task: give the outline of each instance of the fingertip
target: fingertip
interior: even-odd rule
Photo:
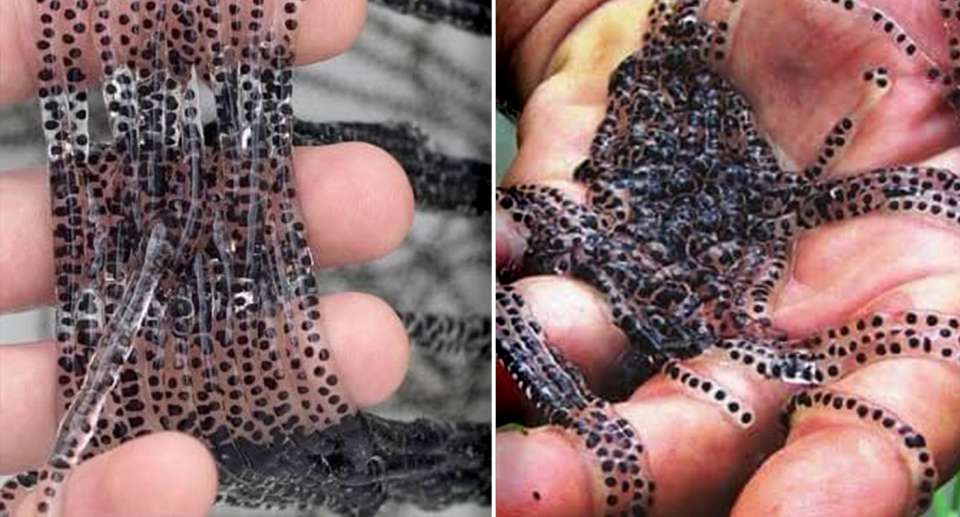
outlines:
[[[496,438],[496,474],[497,514],[506,517],[539,515],[559,517],[574,517],[594,514],[596,507],[593,500],[594,491],[590,475],[581,460],[577,449],[556,430],[536,430],[531,432],[500,432]]]
[[[826,515],[843,515],[898,516],[906,514],[910,496],[909,479],[906,468],[890,468],[902,463],[896,450],[888,441],[867,430],[844,427],[830,427],[792,441],[765,462],[740,495],[732,513],[734,517],[761,515],[769,516],[810,517]],[[785,494],[803,494],[803,497],[785,497]]]
[[[409,365],[410,355],[409,344],[403,324],[390,306],[375,296],[359,293],[342,293],[322,297],[321,302],[321,312],[328,315],[325,328],[337,367],[341,374],[347,396],[357,405],[363,407],[374,405],[388,398],[402,383]]]
[[[512,218],[503,210],[497,209],[495,213],[495,263],[498,271],[509,267],[521,258],[526,247],[525,240]]]
[[[575,280],[541,276],[524,278],[514,284],[521,293],[534,318],[544,329],[550,343],[560,348],[566,358],[577,365],[594,388],[598,388],[600,383],[608,380],[610,368],[627,349],[627,340],[623,333],[614,325],[605,301],[591,286]]]
[[[216,469],[212,458],[206,448],[196,440],[182,434],[171,432],[162,432],[140,438],[82,464],[69,478],[63,500],[65,517],[93,516],[112,517],[127,517],[133,515],[140,517],[183,516],[205,516],[213,503],[217,487]]]
[[[0,473],[20,472],[43,462],[47,457],[57,426],[58,377],[57,362],[59,351],[56,343],[49,342],[0,346],[0,421],[3,430],[0,434]]]
[[[597,393],[608,393],[618,388],[620,379],[612,367],[627,349],[627,343],[624,334],[613,325],[606,304],[592,288],[581,282],[564,278],[538,276],[522,278],[513,284],[523,297],[531,316],[542,328],[549,344],[558,348],[566,359],[576,365],[591,388]],[[503,367],[498,365],[496,370],[498,418],[514,421],[528,421],[527,416],[536,413],[517,387],[515,382]]]
[[[341,54],[357,40],[365,24],[367,9],[367,0],[342,0],[336,1],[302,2],[303,10],[300,14],[300,28],[297,34],[298,51],[296,59],[299,64],[307,64],[328,59]]]
[[[303,7],[297,17],[300,27],[297,33],[296,63],[306,64],[329,59],[342,53],[357,40],[365,24],[367,8],[367,0],[340,0],[297,2]],[[11,104],[30,97],[37,87],[33,70],[40,61],[34,50],[33,27],[30,18],[32,14],[29,10],[19,17],[17,11],[30,4],[19,0],[0,2],[0,85],[0,106]],[[80,41],[86,52],[80,65],[93,76],[100,78],[98,63],[94,56],[100,55],[92,49],[93,39]]]
[[[507,191],[501,191],[497,197],[499,206],[495,208],[495,217],[496,239],[495,243],[496,255],[496,265],[498,270],[509,268],[519,264],[527,249],[527,239],[529,231],[525,227],[520,213],[511,213],[503,206],[507,205],[507,199],[514,194]],[[546,177],[542,180],[532,178],[538,187],[546,187],[558,192],[570,201],[581,205],[586,204],[588,195],[585,186],[566,180],[553,180]],[[524,182],[512,182],[509,174],[504,180],[502,186],[507,188]],[[499,198],[502,193],[503,199]]]
[[[2,1],[0,5],[0,106],[12,105],[35,94],[34,70],[40,61],[34,54],[31,46],[35,43],[31,25],[23,22],[28,20],[31,14],[30,3],[18,1]]]
[[[518,123],[518,151],[501,183],[504,187],[548,181],[559,182],[571,182],[576,168],[589,157],[589,151],[595,130],[603,120],[604,105],[590,106],[567,105],[565,99],[558,99],[551,96],[552,92],[549,88],[541,87],[525,108],[524,115]]]
[[[39,305],[47,302],[52,298],[54,273],[53,247],[46,176],[42,168],[33,167],[21,170],[4,172],[0,181],[0,204],[2,211],[0,218],[0,286],[0,313]]]
[[[701,380],[707,380],[722,388],[726,401],[738,401],[751,411],[753,425],[745,428],[741,421],[729,412],[729,406],[694,390],[692,385],[670,375],[657,375],[642,385],[628,401],[614,405],[616,412],[632,424],[642,443],[646,444],[646,462],[657,487],[654,506],[661,515],[728,515],[737,495],[763,458],[782,445],[783,437],[778,417],[791,388],[781,382],[760,379],[749,367],[732,366],[708,352],[684,363],[684,367]],[[689,486],[697,486],[697,497],[689,497]]]
[[[365,143],[354,142],[298,150],[295,155],[298,188],[302,191],[301,205],[310,241],[319,267],[333,267],[376,259],[388,253],[403,242],[412,224],[414,209],[414,201],[412,189],[403,170],[393,157],[379,148]]]

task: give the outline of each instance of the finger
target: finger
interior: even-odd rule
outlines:
[[[840,428],[809,435],[802,441],[793,442],[790,447],[770,458],[737,502],[733,515],[789,515],[793,516],[838,515],[900,516],[908,515],[909,480],[906,472],[894,466],[900,460],[895,447],[870,432],[847,428]],[[791,489],[804,497],[779,497],[781,504],[773,505],[771,501],[774,487],[783,486],[787,479],[783,472],[777,472],[776,464],[788,463],[792,481]],[[802,477],[816,475],[817,486],[811,486]],[[858,454],[851,454],[844,449],[855,449]]]
[[[743,431],[719,404],[691,396],[689,389],[660,375],[647,382],[628,402],[617,405],[617,411],[633,425],[646,451],[647,473],[657,483],[654,495],[656,515],[726,515],[740,486],[745,483],[759,459],[777,447],[782,441],[775,422],[780,407],[791,388],[783,384],[764,380],[745,368],[702,357],[686,363],[699,374],[722,384],[729,395],[750,405],[757,420],[749,431]],[[546,515],[571,516],[603,514],[605,492],[598,468],[589,462],[575,435],[554,427],[525,433],[503,432],[497,435],[497,515]],[[695,486],[697,497],[689,497]]]
[[[760,458],[779,444],[774,421],[790,388],[780,383],[761,381],[755,373],[727,366],[706,355],[685,363],[723,387],[753,408],[758,420],[750,434],[734,427],[716,404],[706,404],[659,376],[646,383],[628,403],[620,405],[618,411],[633,424],[646,446],[654,478],[658,484],[657,513],[664,515],[723,515],[756,463],[742,458]],[[778,316],[778,326],[792,325],[783,317],[800,319],[812,312],[811,320],[792,324],[795,328],[818,327],[849,313],[878,310],[895,313],[913,307],[933,308],[950,314],[960,311],[956,264],[939,276],[928,275],[936,268],[938,254],[924,254],[932,264],[924,265],[902,260],[902,236],[925,231],[932,249],[953,249],[958,238],[954,231],[942,233],[918,219],[885,217],[883,230],[892,239],[900,238],[901,248],[886,245],[871,227],[854,230],[855,221],[813,233],[804,246],[820,247],[840,238],[830,234],[841,231],[849,239],[872,239],[883,252],[869,255],[870,261],[853,260],[856,253],[865,247],[854,245],[832,253],[798,252],[797,273],[807,286],[787,289],[814,301],[797,300],[786,314]],[[552,430],[532,433],[498,435],[498,506],[509,515],[551,514],[554,508],[569,508],[572,515],[598,513],[603,505],[584,509],[584,490],[597,498],[599,484],[572,435]],[[873,383],[862,392],[895,409],[947,451],[938,455],[943,472],[952,472],[959,443],[956,423],[940,417],[944,408],[957,407],[957,385],[941,372],[928,370],[923,361],[900,361],[906,372],[885,371],[873,375]],[[560,285],[570,281],[536,279],[531,283],[517,282],[532,315],[542,326],[549,340],[583,367],[588,384],[593,384],[599,373],[614,367],[608,361],[616,355],[603,349],[617,340],[592,338],[603,361],[580,356],[576,335],[587,336],[610,323],[601,301],[590,302],[596,295],[589,291],[564,295]],[[819,450],[813,455],[799,445],[773,457],[768,475],[757,476],[756,487],[741,499],[742,515],[824,515],[797,500],[781,514],[773,512],[786,489],[795,490],[798,472],[810,474],[833,460],[835,449]],[[840,464],[830,469],[838,480],[849,476],[853,463],[860,469],[872,466],[864,451],[849,447]],[[817,501],[838,498],[819,475],[803,484],[820,495]],[[588,310],[559,310],[549,307],[575,296],[582,305],[596,304]],[[824,436],[817,443],[838,448],[850,443],[845,433]],[[904,483],[905,475],[876,470],[876,483]],[[520,458],[550,458],[552,468],[544,469],[523,465]],[[842,281],[851,284],[863,284],[863,290],[829,291]],[[895,405],[900,399],[913,401],[913,409]],[[697,487],[697,498],[685,497],[692,485]],[[874,270],[882,270],[891,282],[873,274]],[[862,265],[852,271],[839,263]],[[857,498],[841,503],[848,510]],[[897,456],[891,465],[899,466],[904,462]],[[831,515],[864,514],[831,511]],[[915,379],[928,379],[926,388]],[[893,378],[897,388],[886,389]],[[797,437],[798,444],[812,443]],[[882,445],[895,450],[896,443]],[[819,295],[817,288],[831,292]]]
[[[511,83],[502,85],[497,89],[513,94],[521,106],[542,82],[562,69],[578,72],[590,71],[594,73],[609,72],[624,55],[622,46],[626,45],[636,49],[640,41],[637,32],[642,32],[645,23],[642,19],[652,4],[651,0],[616,0],[611,2],[558,0],[523,1],[519,0],[497,0],[497,63]],[[577,45],[570,45],[569,39],[578,39]],[[621,53],[617,58],[606,53]]]
[[[958,266],[953,259],[960,250],[960,235],[919,218],[885,216],[855,220],[811,232],[797,247],[795,271],[780,297],[781,308],[776,313],[777,326],[800,335],[866,311],[901,312],[913,307],[935,308],[946,313],[960,312]],[[708,407],[658,377],[644,385],[630,403],[622,405],[618,411],[632,422],[645,442],[659,490],[657,509],[665,515],[705,515],[730,507],[733,498],[755,464],[742,458],[759,458],[779,442],[775,434],[759,437],[737,431],[714,406]],[[548,339],[583,370],[588,384],[596,390],[597,380],[608,377],[623,346],[622,337],[599,337],[610,321],[605,305],[593,290],[569,280],[536,278],[515,283],[523,296],[531,316],[541,324]],[[507,435],[498,449],[498,474],[505,488],[498,492],[498,507],[519,514],[557,507],[579,508],[583,501],[577,490],[594,490],[599,480],[577,485],[576,491],[568,486],[587,465],[571,436],[552,431],[564,440],[540,437],[548,432],[519,436]],[[755,373],[731,371],[707,356],[688,362],[752,406],[757,414],[756,429],[770,431],[778,427],[772,423],[789,389],[781,384],[759,382]],[[557,463],[546,471],[522,466],[516,458],[526,458],[533,454],[556,459]],[[956,403],[920,393],[916,400],[922,400],[935,413]],[[691,507],[691,498],[682,497],[695,485],[704,507]],[[765,484],[758,491],[771,505],[774,498]],[[906,249],[931,249],[933,253],[908,253]],[[906,390],[913,384],[907,375],[901,387]],[[775,486],[783,493],[786,480]],[[900,377],[885,375],[886,383]],[[924,247],[909,246],[914,239]],[[548,503],[547,494],[558,499]]]
[[[505,210],[500,206],[496,206],[495,210],[496,240],[496,265],[498,270],[504,270],[519,262],[526,250],[525,233],[522,222],[518,222]],[[538,182],[538,186],[558,189],[569,201],[579,204],[585,204],[587,195],[584,185],[568,180],[555,180],[548,179]]]
[[[347,143],[313,148],[299,152],[295,162],[297,172],[297,186],[301,194],[301,206],[308,230],[308,241],[315,252],[318,268],[332,268],[369,261],[387,254],[403,242],[412,224],[414,208],[413,191],[402,168],[388,153],[374,146],[362,143]]]
[[[549,515],[559,517],[576,517],[592,515],[594,507],[592,492],[583,488],[592,486],[593,481],[589,469],[580,461],[576,450],[561,433],[547,428],[522,432],[512,431],[498,432],[496,436],[496,475],[497,515],[505,517],[541,515]]]
[[[15,103],[33,95],[37,84],[36,77],[39,70],[40,57],[36,48],[39,26],[33,8],[34,2],[27,0],[3,0],[0,4],[0,105]],[[298,15],[301,28],[297,34],[297,62],[303,64],[324,60],[341,53],[355,41],[364,25],[366,14],[366,0],[321,1],[312,0],[303,3]],[[100,77],[100,63],[96,60],[98,55],[92,39],[92,31],[86,31],[79,42],[83,55],[79,64],[87,77]]]
[[[322,297],[320,306],[325,323],[324,329],[340,374],[345,395],[361,407],[374,405],[386,399],[402,383],[409,361],[409,347],[402,323],[386,303],[372,296],[358,293],[342,293]],[[44,343],[0,347],[0,425],[5,430],[0,435],[0,473],[16,472],[41,464],[46,458],[53,440],[59,417],[57,410],[57,352],[55,343]]]
[[[579,367],[591,389],[599,393],[606,393],[617,383],[611,374],[617,361],[627,351],[627,342],[623,332],[613,325],[609,310],[603,297],[594,289],[579,281],[550,276],[526,277],[512,284],[524,299],[529,310],[529,316],[542,325],[552,345],[560,349],[565,357]],[[504,396],[497,399],[497,413],[522,413],[526,407],[516,390],[504,389]],[[511,386],[514,386],[508,375],[501,371],[500,378]]]
[[[405,376],[409,365],[409,345],[404,327],[394,311],[387,303],[373,296],[360,293],[333,294],[323,298],[321,309],[329,315],[325,329],[327,333],[336,358],[338,368],[342,373],[346,395],[356,404],[362,407],[373,406],[385,400],[399,387]]]
[[[621,60],[639,47],[646,23],[646,15],[652,0],[617,0],[605,3],[591,12],[592,2],[556,2],[546,14],[514,44],[515,48],[510,58],[524,107],[518,126],[519,147],[517,155],[503,182],[505,186],[551,179],[570,179],[576,166],[586,158],[593,135],[604,115],[607,101],[607,78]]]
[[[960,266],[955,259],[960,253],[960,234],[936,222],[920,217],[874,215],[856,219],[808,233],[797,243],[791,275],[778,295],[774,316],[778,328],[793,336],[802,337],[824,327],[842,325],[852,314],[897,313],[917,307],[939,307],[946,313],[960,313],[960,301],[953,293],[960,292]],[[626,347],[622,333],[610,324],[611,318],[602,297],[593,289],[575,281],[556,278],[532,278],[519,280],[515,285],[526,300],[532,317],[544,326],[547,336],[567,357],[581,368],[590,387],[601,394],[610,392],[617,384],[617,364]],[[498,266],[515,259],[516,250],[522,253],[522,245],[512,244],[510,220],[498,225]],[[505,389],[504,407],[516,413],[521,409],[518,399]],[[502,255],[500,249],[514,250]]]
[[[317,267],[330,268],[367,261],[384,255],[402,242],[413,220],[413,194],[405,175],[395,160],[383,151],[367,144],[349,143],[320,147],[298,149],[293,159],[301,207]],[[0,282],[0,313],[48,303],[53,299],[53,274],[52,233],[46,176],[39,168],[2,174],[0,178]]]
[[[137,439],[82,464],[67,478],[62,503],[62,516],[67,517],[126,517],[134,515],[141,517],[181,516],[186,517],[207,515],[216,495],[217,479],[216,470],[211,455],[195,440],[179,433],[159,433]],[[33,516],[39,493],[35,491],[25,496],[14,512],[15,517]]]
[[[835,409],[818,405],[806,411],[801,419],[795,419],[787,446],[769,459],[747,486],[737,503],[733,515],[807,516],[820,515],[854,515],[893,516],[913,514],[918,497],[930,503],[931,493],[916,492],[908,456],[916,453],[904,447],[902,434],[884,428],[868,414],[864,417],[855,412]],[[901,360],[875,363],[838,382],[831,389],[857,396],[867,403],[876,404],[890,411],[923,435],[939,471],[947,476],[956,469],[960,448],[960,415],[946,409],[960,406],[960,368],[955,364],[946,364],[927,359]],[[785,489],[805,495],[801,498],[779,498]]]

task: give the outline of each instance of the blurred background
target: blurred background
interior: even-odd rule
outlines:
[[[299,69],[293,103],[298,117],[311,121],[412,122],[429,136],[434,150],[455,156],[491,161],[491,41],[445,26],[430,24],[371,5],[367,25],[359,41],[345,54],[330,61]],[[414,310],[463,314],[490,314],[491,225],[489,218],[417,211],[412,232],[399,251],[368,265],[321,273],[320,278],[323,291],[368,291],[384,298],[398,311]],[[401,418],[420,416],[449,420],[490,421],[491,409],[490,360],[471,360],[460,355],[440,356],[414,352],[411,371],[397,395],[372,411],[382,415]],[[0,110],[0,171],[43,163],[44,147],[38,110],[33,101]],[[52,337],[51,312],[45,308],[0,317],[0,344],[28,342]],[[221,517],[255,515],[327,515],[321,510],[306,513],[249,511],[218,507],[213,514]],[[434,515],[471,516],[491,515],[490,508],[462,505]],[[424,512],[408,507],[383,507],[381,515],[420,515]]]

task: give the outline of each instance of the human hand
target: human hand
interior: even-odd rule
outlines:
[[[402,169],[387,153],[366,144],[353,143],[297,149],[294,159],[297,185],[309,240],[320,268],[334,268],[365,262],[388,253],[402,242],[413,219],[413,195]],[[82,464],[67,480],[63,503],[63,516],[206,515],[216,491],[216,472],[211,456],[198,441],[178,433],[160,433],[139,438]],[[392,309],[379,299],[362,293],[339,293],[320,298],[327,336],[336,356],[344,392],[359,406],[366,407],[384,400],[398,387],[406,372],[409,351],[405,331]],[[46,174],[41,166],[0,174],[0,314],[53,303],[54,287],[51,219]],[[11,474],[45,465],[62,412],[57,379],[58,346],[49,341],[0,348],[0,474]],[[329,59],[344,51],[359,35],[365,19],[366,1],[349,0],[338,2],[306,2],[299,17],[306,30],[299,31],[298,60],[303,64]],[[19,20],[32,20],[29,3],[17,0],[0,0],[0,105],[24,100],[35,93],[35,36]],[[27,515],[33,508],[34,493],[19,504],[13,515]],[[89,62],[89,77],[99,77],[99,63]],[[363,332],[354,332],[362,324]]]
[[[657,487],[654,515],[905,515],[915,494],[895,436],[841,412],[813,409],[795,422],[786,438],[778,431],[777,416],[793,389],[758,377],[746,367],[702,356],[684,364],[700,374],[713,378],[755,410],[756,424],[747,432],[732,424],[720,407],[690,396],[679,384],[657,375],[615,408],[642,437]],[[720,69],[752,102],[757,120],[794,171],[813,161],[829,129],[857,103],[865,70],[886,65],[894,86],[860,124],[857,134],[829,173],[838,177],[885,165],[919,163],[959,170],[957,120],[921,67],[868,19],[853,20],[838,3],[795,0],[784,2],[740,2],[742,16],[733,29],[733,46]],[[649,0],[523,2],[505,0],[498,3],[497,51],[500,77],[510,77],[511,92],[499,91],[525,107],[517,128],[521,147],[503,186],[536,183],[555,185],[574,199],[583,198],[582,187],[572,181],[572,170],[587,157],[590,141],[606,109],[608,74],[639,45]],[[774,325],[796,338],[876,312],[895,313],[917,309],[960,315],[960,231],[917,216],[872,215],[822,227],[805,235],[793,251],[793,273],[775,305]],[[547,427],[523,433],[501,432],[497,437],[497,509],[501,515],[591,515],[601,513],[603,486],[569,434]],[[925,436],[943,480],[956,471],[960,445],[960,369],[942,361],[906,358],[873,363],[830,386],[889,408]],[[623,334],[613,326],[604,298],[581,282],[555,277],[531,277],[514,282],[550,341],[581,368],[590,387],[601,392],[627,345]],[[940,63],[947,63],[946,26],[941,24],[939,6],[887,0],[868,3],[883,10]],[[504,371],[498,371],[498,413],[503,415],[528,413]],[[497,266],[518,259],[508,225],[497,225]],[[712,0],[704,16],[708,19],[727,19],[731,2]]]

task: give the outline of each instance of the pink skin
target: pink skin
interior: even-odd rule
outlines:
[[[758,422],[748,433],[735,426],[719,408],[693,398],[675,384],[657,376],[616,407],[635,427],[648,446],[650,464],[659,486],[654,515],[839,515],[903,515],[913,496],[908,473],[893,438],[860,421],[818,409],[803,414],[785,437],[777,429],[774,418],[791,391],[708,355],[689,362],[691,368],[718,381],[755,409]],[[906,161],[927,162],[958,169],[956,122],[939,102],[936,87],[916,77],[918,72],[867,24],[850,24],[831,2],[791,0],[784,2],[739,2],[748,7],[734,36],[733,54],[724,69],[752,101],[787,163],[805,164],[814,156],[825,130],[851,109],[860,84],[846,76],[880,64],[892,71],[895,86],[863,121],[851,151],[842,155],[835,169],[849,175],[865,168]],[[585,158],[591,136],[605,107],[605,79],[611,68],[596,69],[597,55],[628,53],[639,45],[640,30],[621,30],[616,22],[648,7],[649,0],[612,0],[588,15],[561,6],[568,1],[538,2],[536,10],[517,0],[500,0],[516,16],[500,19],[498,50],[514,54],[497,56],[516,82],[517,100],[527,105],[519,128],[521,147],[505,184],[571,181],[572,164]],[[805,236],[795,250],[793,274],[775,302],[775,324],[795,337],[875,311],[893,313],[913,308],[960,314],[960,231],[919,217],[874,216],[821,228]],[[583,500],[585,493],[596,499],[601,493],[573,438],[554,429],[522,435],[508,431],[497,435],[498,515],[597,515],[600,505]],[[960,403],[960,369],[927,359],[904,359],[871,364],[833,386],[887,407],[926,435],[941,473],[948,475],[956,469],[960,448],[960,418],[953,409]],[[583,367],[589,384],[600,391],[625,343],[622,334],[610,330],[608,309],[591,288],[573,280],[539,277],[516,283],[552,342]],[[911,10],[914,2],[877,1],[903,25],[933,59],[942,62],[940,24],[926,9]],[[524,414],[515,397],[498,403],[498,411]],[[509,225],[498,227],[497,244],[511,241]],[[714,1],[706,16],[719,17],[724,2]],[[498,267],[517,258],[498,249]],[[782,41],[804,41],[811,48],[799,49]],[[537,462],[539,469],[524,465],[518,458]]]
[[[318,250],[318,267],[329,268],[364,262],[388,253],[404,239],[413,218],[413,194],[399,165],[382,151],[365,144],[344,144],[326,147],[299,149],[295,155],[298,187],[311,246]],[[177,433],[160,433],[133,441],[82,465],[68,479],[64,505],[64,516],[206,515],[215,494],[216,475],[211,456],[199,442]],[[406,372],[410,353],[401,322],[382,300],[360,293],[342,293],[322,297],[327,333],[335,350],[346,392],[360,407],[371,406],[387,398],[399,385]],[[13,312],[49,303],[52,297],[52,265],[49,215],[45,178],[42,166],[0,175],[0,313]],[[0,474],[9,474],[40,465],[47,458],[57,424],[56,351],[54,343],[46,342],[0,348],[0,441]],[[321,29],[300,34],[301,62],[309,62],[329,58],[343,51],[358,36],[364,22],[366,3],[360,0],[340,2],[310,2],[300,20],[314,20],[303,25]],[[27,98],[34,86],[27,71],[35,59],[30,35],[12,22],[24,1],[6,0],[0,4],[0,105]],[[29,500],[16,509],[14,516],[32,507]],[[363,324],[365,333],[352,331]]]
[[[365,0],[344,0],[336,2],[306,2],[299,14],[301,24],[308,29],[297,31],[297,63],[308,64],[329,59],[342,53],[357,39],[365,22],[367,4]],[[4,59],[0,64],[0,105],[7,105],[27,99],[34,95],[36,71],[38,60],[35,54],[35,36],[32,29],[34,21],[31,2],[20,0],[4,0],[0,5],[0,46],[3,50]],[[95,52],[87,51],[81,65],[89,78],[99,78],[100,65]],[[83,43],[93,49],[94,41],[91,36]],[[272,5],[270,0],[265,5]],[[87,31],[88,36],[93,32]]]

